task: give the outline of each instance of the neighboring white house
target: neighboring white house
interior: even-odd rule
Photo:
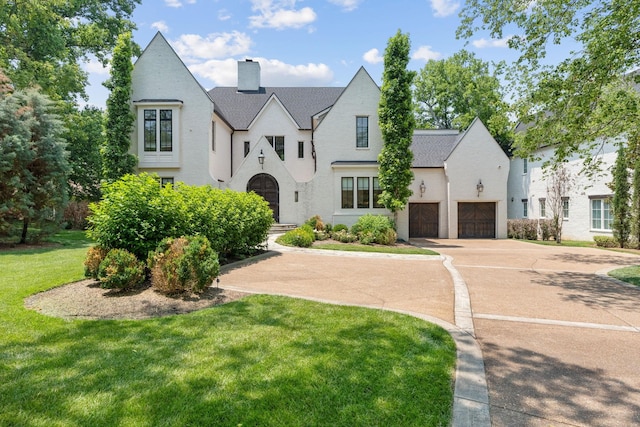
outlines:
[[[368,213],[390,215],[389,211],[376,203],[379,192],[377,158],[383,146],[377,112],[381,91],[364,68],[360,68],[346,87],[263,87],[260,83],[260,64],[250,60],[238,61],[238,87],[216,87],[208,92],[201,87],[162,35],[158,32],[135,63],[133,74],[132,107],[136,114],[131,150],[139,159],[138,170],[157,173],[164,182],[182,182],[195,185],[208,185],[240,191],[254,191],[268,200],[277,222],[299,224],[318,214],[325,223],[353,225],[360,216]],[[398,214],[398,236],[405,240],[411,237],[466,238],[505,238],[507,234],[507,182],[510,161],[479,119],[463,133],[452,131],[415,131],[412,148],[414,153],[412,195],[406,208]]]
[[[562,212],[563,221],[562,238],[570,240],[593,240],[593,236],[612,236],[612,226],[611,199],[614,193],[608,186],[612,181],[612,170],[617,154],[617,148],[613,142],[604,142],[592,155],[600,164],[599,169],[591,176],[583,171],[583,160],[574,155],[564,166],[569,175],[569,188],[566,194],[561,195],[563,207]],[[514,157],[511,161],[508,192],[509,196],[508,215],[510,219],[528,218],[532,219],[551,218],[553,214],[549,205],[550,195],[550,171],[543,169],[543,163],[554,155],[554,146],[547,146],[533,153],[533,157],[541,159],[535,161]]]

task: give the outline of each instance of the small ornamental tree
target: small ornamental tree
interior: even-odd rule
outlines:
[[[414,175],[411,170],[413,154],[410,148],[415,122],[412,100],[411,86],[415,73],[407,70],[410,46],[409,37],[398,30],[397,34],[390,38],[384,56],[384,67],[382,88],[378,111],[380,128],[384,145],[378,157],[379,165],[379,181],[382,192],[378,200],[394,214],[394,224],[397,224],[397,212],[405,207],[412,192],[409,187]]]
[[[552,218],[552,229],[557,243],[560,244],[562,239],[562,229],[564,217],[565,204],[569,202],[567,195],[571,189],[573,184],[573,179],[567,168],[563,164],[553,168],[550,172],[547,182],[547,201]]]
[[[110,94],[106,102],[107,106],[107,115],[105,127],[106,137],[105,143],[101,149],[104,177],[108,182],[112,182],[129,173],[133,173],[137,158],[129,153],[130,143],[130,136],[134,120],[134,116],[129,103],[132,89],[132,79],[131,75],[133,70],[132,55],[131,33],[123,33],[118,38],[113,54],[110,79],[103,84],[110,90]]]
[[[613,218],[613,230],[614,236],[621,248],[625,247],[631,233],[630,210],[630,186],[626,150],[622,143],[618,150],[617,156],[614,168],[613,185],[614,196],[612,200]]]

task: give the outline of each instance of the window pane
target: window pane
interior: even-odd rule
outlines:
[[[562,203],[563,201],[563,219],[568,219],[569,217],[569,198],[563,198]]]
[[[304,158],[304,141],[298,141],[298,158]]]
[[[174,184],[174,178],[172,177],[162,177],[161,180],[161,184],[163,187],[167,184]]]
[[[354,206],[353,201],[354,197],[353,190],[353,177],[342,177],[341,190],[342,188],[341,194],[341,204],[342,208],[353,208]]]
[[[601,217],[602,219],[602,200],[591,200],[591,205],[592,229],[602,229]]]
[[[284,147],[284,136],[276,136],[275,139],[275,150],[278,155],[283,162],[285,158]]]
[[[380,194],[382,194],[382,189],[380,188],[379,179],[378,177],[374,177],[373,180],[373,207],[376,208],[384,208],[384,205],[378,201]]]
[[[609,202],[605,201],[603,201],[603,210],[602,208],[603,216],[603,229],[610,230],[612,229],[613,219],[611,206]]]
[[[212,132],[211,147],[212,151],[215,151],[215,122],[212,122],[212,126],[211,130]]]
[[[144,110],[144,152],[151,152],[156,151],[156,135],[157,129],[156,114],[156,110]]]
[[[526,200],[522,200],[523,206],[523,217],[528,217],[528,201]]]
[[[244,157],[245,157],[249,154],[250,148],[250,141],[244,141]]]
[[[164,152],[168,152],[172,151],[172,110],[160,110],[160,151]]]
[[[369,208],[369,177],[358,177],[357,180],[357,195],[358,199],[357,206],[359,208]]]
[[[542,198],[540,200],[539,198],[540,210],[540,216],[541,218],[545,218],[546,216],[546,199]]]
[[[364,148],[368,147],[368,117],[356,117],[356,147],[360,148]]]

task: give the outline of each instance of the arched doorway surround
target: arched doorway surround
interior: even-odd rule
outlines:
[[[262,173],[254,176],[250,179],[247,185],[247,192],[253,191],[264,198],[269,203],[269,207],[272,209],[275,222],[279,223],[279,188],[278,183],[274,177],[268,174]]]

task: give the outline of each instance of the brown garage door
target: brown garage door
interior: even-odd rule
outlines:
[[[490,203],[484,202],[482,203],[458,203],[458,238],[495,238],[495,203]]]
[[[409,237],[426,237],[437,238],[439,225],[438,218],[438,203],[413,203],[409,205]]]

